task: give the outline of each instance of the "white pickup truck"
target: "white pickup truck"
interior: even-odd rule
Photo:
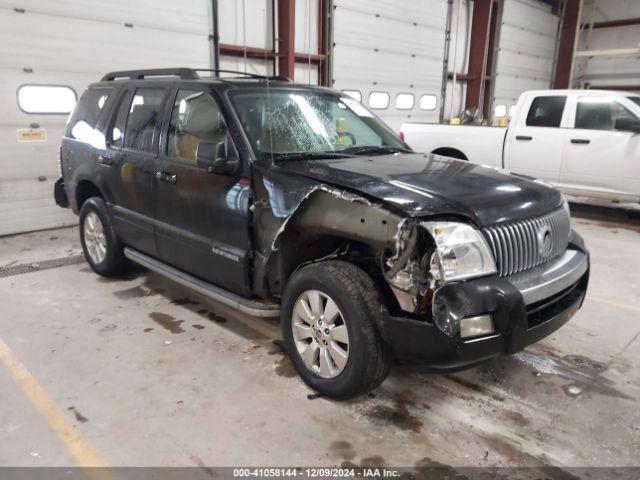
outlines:
[[[600,198],[616,201],[640,202],[640,94],[589,90],[547,90],[523,92],[512,112],[509,127],[470,126],[404,123],[400,129],[405,140],[415,151],[430,152],[466,160],[480,164],[503,168],[512,172],[524,174],[544,180],[570,195]]]

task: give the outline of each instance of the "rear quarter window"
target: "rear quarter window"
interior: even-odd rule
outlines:
[[[98,121],[107,101],[113,92],[113,88],[103,87],[86,90],[81,97],[74,111],[69,120],[66,136],[99,147],[104,145],[104,133],[97,130]]]

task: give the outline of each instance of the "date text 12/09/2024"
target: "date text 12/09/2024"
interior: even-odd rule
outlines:
[[[280,477],[285,478],[380,478],[390,478],[399,477],[401,474],[398,469],[380,468],[371,467],[351,468],[285,468],[237,468],[233,470],[233,478],[253,477],[262,478],[267,477],[276,478]]]

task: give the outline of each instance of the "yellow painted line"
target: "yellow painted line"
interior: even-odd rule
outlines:
[[[6,343],[0,338],[0,362],[15,381],[23,392],[63,443],[74,458],[80,467],[106,467],[107,465],[93,450],[83,438],[73,424],[68,420],[63,412],[47,394],[28,370],[12,352]],[[96,478],[106,478],[107,470],[97,469],[86,473],[90,476]]]
[[[591,296],[587,296],[587,299],[617,307],[623,309],[635,312],[636,313],[640,313],[640,307],[623,303],[613,301],[596,297]]]

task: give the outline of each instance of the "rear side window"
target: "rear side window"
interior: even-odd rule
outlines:
[[[526,123],[527,126],[542,127],[559,127],[561,122],[563,112],[567,96],[542,96],[534,98],[527,116]]]
[[[114,146],[127,148],[144,152],[153,152],[154,135],[161,111],[165,88],[136,88],[133,97],[124,97],[117,114],[116,121],[112,131],[111,138]]]
[[[113,88],[93,88],[85,91],[82,96],[68,122],[67,137],[73,138],[80,141],[104,148],[104,134],[97,130],[98,121],[109,97],[113,93]]]

